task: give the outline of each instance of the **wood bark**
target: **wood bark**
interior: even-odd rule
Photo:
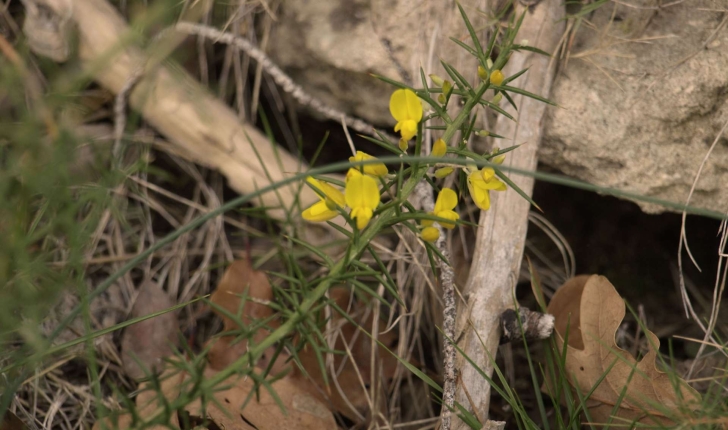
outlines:
[[[490,210],[481,213],[474,254],[468,281],[463,292],[467,303],[459,308],[457,330],[460,348],[490,376],[493,372],[493,366],[500,339],[500,316],[506,308],[513,307],[513,290],[517,282],[524,249],[530,204],[517,193],[511,189],[503,193],[491,193],[492,205]],[[512,121],[502,116],[498,118],[494,132],[511,139],[511,144],[523,144],[506,158],[505,165],[527,170],[535,170],[537,163],[537,152],[542,135],[542,121],[547,104],[514,93],[513,98],[518,108],[517,112],[510,107],[509,111],[518,121]],[[526,15],[515,42],[537,47],[547,52],[554,52],[564,31],[564,4],[553,1],[543,1],[529,9],[516,2],[517,17],[525,11]],[[503,71],[506,77],[526,68],[530,69],[512,84],[532,93],[548,97],[552,82],[555,62],[550,58],[534,53],[523,51],[514,54]],[[460,378],[455,400],[484,419],[488,416],[490,397],[490,384],[460,355],[457,360]],[[532,177],[509,174],[510,178],[530,196],[534,181]],[[467,429],[465,422],[459,421],[452,426],[457,429]]]

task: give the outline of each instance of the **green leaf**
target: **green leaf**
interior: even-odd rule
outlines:
[[[405,84],[384,76],[379,75],[375,74],[369,74],[373,77],[382,81],[390,84],[398,88],[405,89],[409,89],[413,91],[415,91],[415,89]]]
[[[423,89],[427,94],[429,97],[429,89],[427,84],[427,80],[425,75],[424,70],[421,66],[420,68],[420,75],[423,88]]]
[[[473,90],[469,83],[465,80],[460,80],[460,74],[455,71],[451,66],[444,61],[440,61],[443,67],[450,77],[455,83],[462,91],[467,93],[470,97],[474,97],[475,95]]]
[[[453,67],[449,64],[442,60],[441,62],[451,76],[457,77],[457,80],[463,84],[469,91],[474,96],[473,90],[472,86],[468,83],[467,79],[463,76]]]
[[[507,91],[523,95],[548,104],[554,106],[559,106],[555,102],[538,95],[531,93],[520,88],[508,86],[502,85],[504,86],[492,86],[496,89],[503,91]]]
[[[458,8],[462,16],[464,22],[467,28],[474,45],[477,52],[477,56],[481,63],[485,64],[485,56],[482,47],[475,31],[467,15],[462,7],[459,2],[456,2]]]
[[[472,48],[463,42],[458,39],[453,37],[449,37],[450,41],[451,40],[467,51],[469,53],[474,56],[477,56],[477,51]]]
[[[517,111],[518,109],[515,103],[509,94],[505,92],[501,92],[501,94],[503,94],[511,106]]]
[[[523,50],[532,52],[549,57],[552,55],[540,49],[531,46],[521,45],[514,44],[511,48],[512,50],[519,51]]]
[[[506,78],[501,84],[502,85],[504,85],[510,82],[511,82],[519,77],[529,70],[530,69],[526,68]]]
[[[482,99],[477,102],[495,111],[509,119],[515,121],[515,118],[497,105],[483,99]]]

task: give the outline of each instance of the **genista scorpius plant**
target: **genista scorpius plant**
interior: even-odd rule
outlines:
[[[448,80],[433,74],[427,79],[424,71],[420,70],[421,88],[414,88],[388,78],[376,76],[396,87],[389,100],[390,113],[397,122],[393,130],[401,136],[398,142],[392,142],[381,132],[377,138],[362,136],[398,156],[399,169],[391,171],[386,166],[392,161],[379,159],[359,150],[349,159],[351,166],[343,183],[323,176],[309,177],[306,182],[322,200],[303,211],[302,216],[308,221],[325,222],[341,215],[353,229],[342,231],[352,239],[347,259],[351,261],[366,249],[370,240],[385,227],[400,224],[416,233],[427,243],[435,242],[440,231],[433,227],[434,222],[447,229],[456,228],[460,217],[455,209],[465,189],[478,208],[488,211],[491,206],[490,191],[506,191],[508,186],[531,201],[499,168],[508,153],[518,147],[512,146],[483,154],[474,153],[467,148],[467,143],[473,134],[483,137],[503,138],[486,130],[474,129],[479,108],[489,109],[512,120],[512,116],[499,106],[504,99],[516,108],[510,93],[520,94],[549,103],[546,99],[509,85],[527,70],[506,77],[501,70],[515,50],[529,50],[549,55],[534,48],[515,44],[514,40],[523,19],[523,15],[501,34],[494,32],[484,50],[464,11],[460,9],[473,43],[472,47],[456,39],[451,39],[475,58],[478,64],[477,73],[480,81],[472,86],[460,72],[444,61],[442,65],[448,75]],[[437,193],[435,209],[430,212],[417,211],[409,205],[408,199],[420,181],[427,181]],[[439,182],[451,174],[458,174],[458,190],[439,187]],[[439,135],[431,146],[422,141],[425,127]],[[454,95],[462,102],[455,117],[450,115]],[[383,203],[382,196],[385,191],[392,197]],[[344,270],[349,263],[343,261],[340,270]],[[445,125],[426,125],[429,121]]]
[[[502,70],[514,51],[527,50],[549,55],[543,51],[513,43],[525,15],[514,21],[504,32],[494,31],[485,49],[481,44],[465,12],[458,6],[472,41],[472,46],[455,39],[451,39],[474,58],[474,69],[479,79],[474,86],[457,70],[445,61],[440,62],[447,74],[447,79],[433,74],[427,78],[424,70],[420,69],[420,87],[416,88],[381,76],[376,77],[396,87],[389,100],[389,110],[396,123],[393,131],[401,136],[396,143],[380,132],[377,138],[363,137],[392,153],[393,157],[379,159],[353,148],[354,155],[349,158],[350,166],[343,182],[322,176],[308,177],[307,184],[320,196],[320,201],[302,212],[303,219],[315,222],[328,222],[341,215],[349,228],[330,223],[349,239],[344,257],[338,261],[327,260],[328,274],[313,291],[315,301],[333,284],[347,281],[351,273],[362,270],[360,259],[364,252],[370,252],[379,264],[379,270],[372,274],[397,298],[397,288],[370,243],[382,230],[396,225],[417,234],[428,252],[433,273],[443,271],[444,318],[443,333],[449,339],[454,338],[455,303],[451,272],[449,286],[444,282],[448,253],[440,236],[444,231],[456,228],[462,221],[457,209],[460,198],[468,195],[479,209],[486,211],[491,208],[491,192],[503,192],[510,188],[532,203],[530,197],[515,185],[501,169],[507,153],[518,148],[513,146],[478,155],[467,147],[473,134],[483,137],[503,138],[487,130],[476,129],[477,115],[481,110],[491,110],[510,119],[515,119],[499,105],[505,101],[517,109],[511,94],[519,94],[548,103],[545,99],[510,84],[527,70],[506,77]],[[449,428],[449,415],[455,406],[451,393],[454,388],[454,347],[446,341],[445,350],[445,376],[443,428]],[[410,198],[422,182],[427,182],[437,196],[432,210],[417,210],[410,202]],[[454,189],[441,184],[451,175],[457,175]],[[431,144],[423,140],[425,129],[431,130],[435,141]],[[387,164],[396,164],[397,168],[389,170]]]

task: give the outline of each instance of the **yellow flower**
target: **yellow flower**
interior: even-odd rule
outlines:
[[[399,89],[394,92],[390,99],[390,112],[397,122],[394,129],[395,132],[400,132],[405,141],[412,139],[417,133],[417,124],[421,121],[423,112],[421,102],[415,93],[408,89]]]
[[[368,164],[354,167],[357,170],[362,170],[364,174],[375,176],[383,176],[388,174],[387,166],[383,163],[376,163],[374,164]],[[358,162],[372,160],[376,160],[376,158],[366,153],[359,151],[357,151],[355,156],[349,157],[349,162]]]
[[[433,212],[429,213],[432,215],[454,221],[459,220],[459,214],[453,211],[457,204],[457,194],[451,189],[447,188],[443,188],[438,195]],[[455,227],[454,223],[439,222],[445,228],[451,229]],[[421,224],[424,226],[428,227],[432,225],[434,221],[430,220],[423,220]]]
[[[444,140],[440,139],[438,139],[438,140],[434,142],[431,153],[432,156],[437,157],[441,157],[445,155],[447,151],[447,145]]]
[[[366,175],[354,174],[348,180],[346,184],[345,195],[346,204],[352,208],[350,216],[356,220],[358,229],[364,229],[372,218],[374,209],[379,205],[381,197],[377,183],[372,177]]]
[[[319,181],[313,178],[309,177],[305,180],[311,185],[322,192],[324,196],[319,195],[320,201],[303,211],[302,216],[305,220],[316,222],[322,222],[330,220],[339,215],[336,206],[345,207],[346,203],[344,194],[340,191],[327,183]]]
[[[451,167],[443,167],[438,169],[434,172],[434,176],[439,179],[443,178],[447,176],[452,173],[453,173],[454,169]]]
[[[490,206],[489,190],[501,191],[505,191],[507,185],[495,177],[495,172],[493,168],[485,167],[481,170],[474,170],[468,175],[467,182],[470,193],[476,205],[483,210],[488,210]]]
[[[490,75],[490,82],[499,87],[504,80],[504,76],[501,70],[495,69],[497,70],[492,71]]]
[[[436,227],[428,226],[423,229],[420,234],[422,239],[428,242],[432,242],[436,241],[439,237],[439,231]]]

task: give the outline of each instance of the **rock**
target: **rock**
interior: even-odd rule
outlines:
[[[447,2],[429,2],[425,8],[417,0],[400,0],[396,2],[373,2],[366,0],[310,0],[284,3],[281,7],[281,16],[270,40],[273,59],[298,83],[308,92],[329,105],[365,119],[374,124],[394,126],[387,104],[394,87],[372,77],[370,72],[401,81],[412,79],[420,85],[419,65],[427,66],[433,31],[438,33],[431,60],[437,67],[434,72],[446,76],[438,63],[439,57],[459,67],[459,61],[468,58],[467,53],[442,35],[466,36],[467,32],[455,6]],[[475,22],[479,22],[478,14],[474,8],[468,8]]]
[[[728,32],[724,29],[706,49],[700,49],[721,22],[722,13],[700,10],[699,2],[691,2],[655,11],[618,6],[607,36],[597,31],[582,29],[571,51],[572,58],[558,76],[551,96],[563,109],[550,109],[545,125],[545,137],[540,154],[540,161],[569,175],[599,185],[626,190],[679,203],[685,202],[700,163],[728,117],[726,98],[728,94]],[[717,145],[703,171],[690,204],[723,212],[728,209],[728,193],[723,192],[728,178],[728,147],[725,138]],[[614,11],[611,5],[599,9],[590,20],[600,29],[607,27]],[[664,208],[656,205],[639,203],[645,212],[662,212]],[[631,1],[634,5],[655,6],[653,1]],[[630,39],[644,41],[626,43]]]
[[[571,47],[571,57],[559,72],[551,98],[562,107],[549,109],[539,158],[543,164],[590,183],[682,203],[686,199],[699,164],[727,118],[728,71],[728,28],[724,27],[703,50],[704,43],[721,23],[722,15],[711,0],[695,0],[656,10],[656,0],[630,0],[631,7],[609,3],[586,17],[596,30],[583,22]],[[352,0],[311,0],[285,3],[272,42],[272,57],[308,92],[331,105],[378,125],[393,125],[387,106],[392,87],[372,79],[369,72],[401,80],[401,69],[415,78],[420,63],[427,67],[429,43],[436,32],[433,65],[442,57],[465,73],[472,68],[465,53],[447,38],[468,35],[456,8],[443,2],[428,2],[426,8],[413,1],[375,2]],[[728,193],[721,193],[723,184],[728,182],[728,140],[723,139],[712,152],[690,204],[720,211],[728,210]],[[464,5],[475,27],[479,29],[483,15]],[[662,206],[639,203],[646,212],[666,211]]]

